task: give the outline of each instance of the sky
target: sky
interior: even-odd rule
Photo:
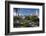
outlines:
[[[39,9],[33,8],[14,8],[13,10],[15,11],[13,12],[15,17],[16,13],[16,9],[17,9],[17,13],[20,13],[18,14],[25,16],[23,15],[27,16],[32,14],[36,14],[36,10],[39,15]]]

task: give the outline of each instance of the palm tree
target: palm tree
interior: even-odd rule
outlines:
[[[16,16],[19,16],[19,11],[18,10],[20,9],[16,8]]]

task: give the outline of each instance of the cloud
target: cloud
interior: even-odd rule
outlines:
[[[16,16],[16,13],[14,11],[13,16]]]

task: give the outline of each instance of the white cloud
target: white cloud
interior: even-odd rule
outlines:
[[[13,12],[13,16],[16,16],[16,12]]]

